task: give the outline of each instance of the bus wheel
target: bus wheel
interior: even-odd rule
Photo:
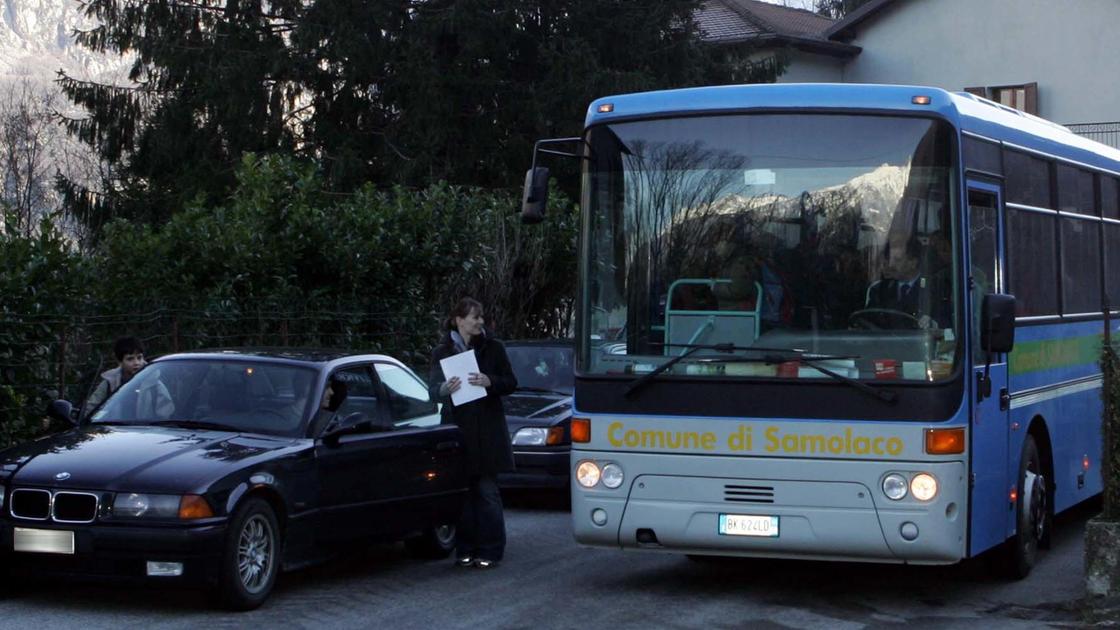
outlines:
[[[1028,575],[1035,564],[1040,544],[1048,535],[1049,514],[1047,484],[1042,469],[1038,449],[1033,437],[1028,435],[1023,445],[1020,460],[1016,507],[1016,534],[1005,543],[1003,567],[1006,574],[1013,579],[1021,579]]]

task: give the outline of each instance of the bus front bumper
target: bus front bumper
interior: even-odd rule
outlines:
[[[716,555],[941,564],[956,562],[964,557],[967,516],[967,480],[963,462],[901,462],[669,456],[613,453],[610,460],[635,473],[615,492],[599,487],[589,490],[572,483],[572,519],[576,541],[590,545]],[[881,490],[883,477],[894,471],[909,477],[921,471],[935,475],[940,489],[933,499],[924,503],[909,496],[893,502]],[[769,516],[776,527],[765,535],[733,535],[721,532],[721,516]]]

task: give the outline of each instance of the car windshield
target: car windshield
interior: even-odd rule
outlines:
[[[512,368],[521,389],[543,390],[571,394],[574,388],[573,363],[574,351],[572,347],[564,346],[534,345],[512,345],[506,348]]]
[[[815,365],[853,379],[935,381],[949,378],[956,366],[960,334],[954,230],[955,193],[951,126],[931,119],[865,115],[769,114],[668,118],[601,125],[588,131],[584,257],[581,262],[580,365],[590,374],[646,374],[687,352],[664,373],[700,377],[827,378]],[[813,367],[800,357],[817,355]]]
[[[311,368],[252,360],[191,359],[187,358],[156,362],[146,367],[110,397],[92,416],[93,424],[161,424],[213,428],[285,436],[297,435],[311,407],[319,401],[313,390],[316,372]]]

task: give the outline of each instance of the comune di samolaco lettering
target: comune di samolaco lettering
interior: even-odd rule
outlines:
[[[783,432],[781,427],[774,425],[768,426],[761,432],[762,438],[756,451],[754,429],[752,425],[741,424],[722,441],[716,433],[709,431],[693,431],[627,428],[622,421],[614,421],[607,428],[607,440],[614,448],[633,448],[716,451],[718,444],[731,451],[748,452],[847,455],[863,455],[896,456],[901,455],[904,449],[904,441],[898,437],[858,435],[851,427],[845,427],[842,433],[831,434]]]

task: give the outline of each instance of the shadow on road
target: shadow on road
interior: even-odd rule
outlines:
[[[510,508],[537,511],[570,511],[570,490],[549,488],[541,489],[534,489],[520,488],[518,489],[502,489],[502,496],[505,507]]]

